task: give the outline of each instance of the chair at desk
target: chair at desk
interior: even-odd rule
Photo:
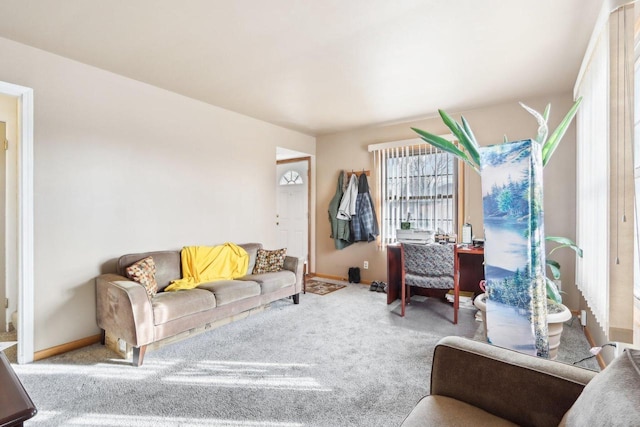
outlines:
[[[401,264],[402,268],[401,297],[401,316],[405,316],[405,304],[407,304],[411,294],[410,289],[411,286],[431,289],[440,289],[447,290],[454,289],[454,246],[449,244],[428,244],[424,245],[403,243],[401,246]],[[454,303],[454,310],[456,306]]]

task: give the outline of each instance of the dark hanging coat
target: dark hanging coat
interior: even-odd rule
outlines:
[[[338,209],[344,193],[344,184],[347,175],[345,171],[341,171],[338,180],[336,192],[329,205],[328,214],[331,227],[331,236],[334,240],[335,248],[340,250],[352,244],[350,232],[350,221],[337,218]]]
[[[379,231],[376,214],[370,192],[366,175],[364,173],[360,175],[358,185],[358,193],[356,201],[356,215],[353,216],[351,221],[352,231],[352,237],[354,241],[364,241],[371,242],[379,235]]]

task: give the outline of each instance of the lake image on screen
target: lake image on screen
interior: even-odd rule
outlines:
[[[521,141],[481,148],[482,181],[485,243],[485,275],[488,294],[486,318],[488,339],[492,344],[530,354],[536,355],[536,342],[535,333],[531,320],[532,276],[530,244],[531,228],[531,141]]]

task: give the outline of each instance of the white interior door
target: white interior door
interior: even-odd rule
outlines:
[[[293,163],[283,163],[277,165],[277,208],[276,219],[279,247],[286,247],[288,255],[308,260],[308,227],[309,223],[308,200],[308,162],[302,161]]]

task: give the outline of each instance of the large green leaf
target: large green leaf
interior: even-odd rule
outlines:
[[[470,160],[478,166],[480,163],[479,154],[476,148],[472,142],[470,138],[461,125],[459,124],[450,116],[443,110],[438,110],[441,117],[446,126],[448,127],[457,138],[458,140],[469,154]]]
[[[553,260],[547,258],[546,261],[547,267],[548,265],[552,273],[554,279],[560,279],[560,265],[557,261]]]
[[[558,289],[556,285],[551,279],[547,278],[546,279],[547,298],[548,298],[557,303],[562,303],[562,298]]]
[[[419,129],[415,128],[410,128],[419,135],[420,135],[421,139],[439,149],[450,153],[454,155],[468,164],[475,170],[479,172],[478,166],[471,162],[467,155],[461,150],[453,143],[441,137]]]
[[[470,127],[468,122],[467,121],[464,116],[461,116],[461,119],[464,129],[469,137],[470,137],[471,141],[476,148],[477,150],[479,147],[479,145],[475,136]]]
[[[582,249],[575,244],[571,239],[563,237],[553,236],[545,236],[545,240],[551,241],[559,244],[560,245],[555,247],[549,252],[549,256],[558,249],[562,248],[567,247],[575,251],[578,256],[582,257],[583,253]]]
[[[456,123],[459,132],[462,137],[460,141],[469,153],[473,161],[478,165],[480,164],[480,157],[479,152],[468,133],[466,131],[463,126],[458,123]]]
[[[565,133],[576,114],[579,106],[582,101],[582,97],[579,97],[559,125],[549,137],[544,145],[542,149],[543,161],[543,167],[547,164]]]

